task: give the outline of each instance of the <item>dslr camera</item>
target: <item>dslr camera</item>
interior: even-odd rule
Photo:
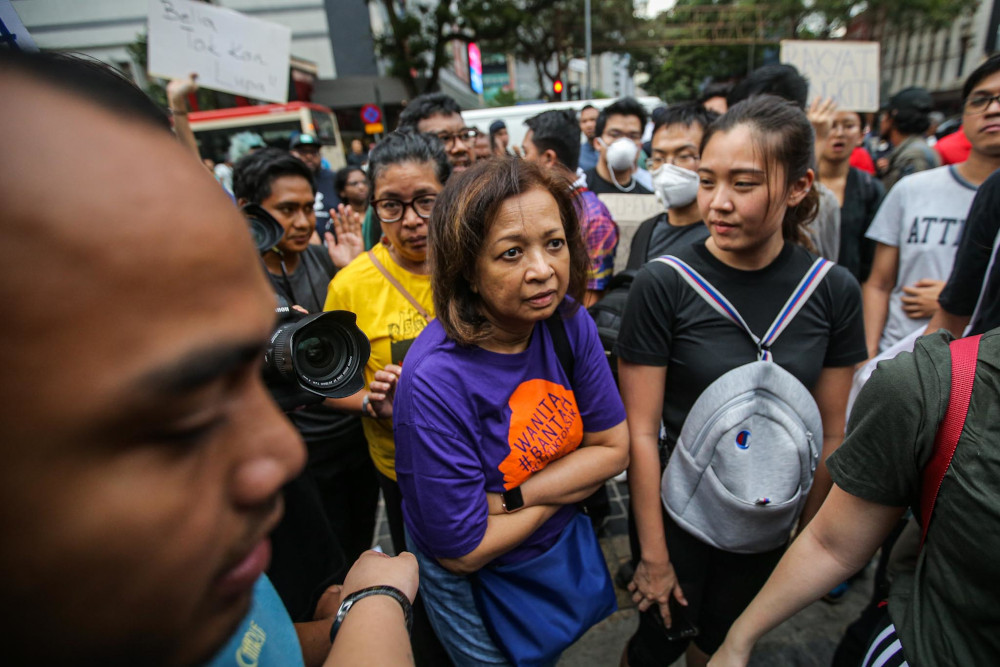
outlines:
[[[283,297],[277,296],[277,327],[270,337],[264,355],[263,379],[270,392],[281,408],[286,411],[320,402],[325,398],[341,398],[355,394],[364,387],[363,371],[371,352],[369,340],[357,326],[355,314],[347,311],[333,311],[305,315],[293,309]],[[267,211],[257,204],[247,204],[242,209],[259,254],[278,244],[285,230]]]

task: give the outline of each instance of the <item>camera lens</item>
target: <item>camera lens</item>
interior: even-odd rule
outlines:
[[[301,404],[311,396],[341,398],[359,392],[364,386],[363,369],[370,355],[370,342],[356,324],[356,315],[346,311],[332,311],[304,316],[296,321],[282,323],[275,331],[265,352],[264,376],[269,388],[282,407],[287,409]]]
[[[300,323],[301,327],[292,337],[292,345],[295,371],[299,382],[314,389],[325,390],[337,387],[361,372],[370,350],[367,339],[357,330],[352,313],[341,312],[325,313],[319,318],[311,320],[307,318]],[[362,356],[362,346],[365,352]]]
[[[256,247],[260,252],[274,246],[278,242],[274,239],[280,240],[280,237],[274,233],[273,227],[266,222],[258,218],[249,218],[250,232]]]
[[[275,246],[281,239],[284,234],[284,230],[274,217],[258,204],[246,204],[241,209],[246,219],[254,242],[258,252],[263,252]]]
[[[295,364],[301,373],[312,376],[322,376],[335,375],[338,369],[337,358],[333,343],[329,340],[314,335],[298,341],[295,352]]]

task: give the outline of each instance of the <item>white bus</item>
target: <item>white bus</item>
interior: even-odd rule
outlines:
[[[488,134],[490,124],[496,120],[502,120],[506,123],[511,145],[520,145],[527,130],[524,121],[542,112],[561,109],[571,109],[579,114],[580,109],[589,104],[600,110],[616,101],[612,98],[553,102],[478,109],[463,111],[462,115],[467,125]],[[657,97],[639,97],[638,100],[649,112],[665,103]]]

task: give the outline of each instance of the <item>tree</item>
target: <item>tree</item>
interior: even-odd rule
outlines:
[[[389,30],[375,39],[379,53],[390,61],[390,74],[401,79],[411,95],[437,89],[440,69],[448,63],[450,42],[457,40],[465,43],[478,42],[484,51],[509,54],[534,66],[540,89],[547,90],[546,80],[564,79],[570,58],[582,56],[584,51],[584,0],[367,0],[381,2],[387,9]],[[634,17],[632,0],[592,0],[592,27],[595,41],[601,41],[603,50],[622,50],[638,20]],[[421,86],[418,79],[422,74],[425,78]]]
[[[781,39],[826,39],[841,36],[850,28],[878,42],[891,30],[918,31],[943,27],[962,14],[975,8],[978,0],[828,0],[773,0],[767,4],[756,4],[748,0],[679,0],[673,8],[646,23],[644,38],[629,43],[636,69],[649,75],[648,90],[671,101],[694,98],[707,81],[733,79],[760,65],[765,49],[776,49]]]
[[[461,3],[460,25],[465,33],[477,39],[482,47],[496,52],[507,53],[534,66],[540,90],[548,91],[547,81],[565,80],[570,59],[584,56],[585,31],[584,0],[467,0]],[[641,22],[635,17],[632,0],[592,0],[592,29],[594,41],[601,46],[594,51],[622,50]]]
[[[425,92],[437,90],[440,70],[447,61],[448,46],[451,41],[466,38],[454,29],[456,22],[456,3],[450,0],[366,0],[366,2],[377,1],[384,5],[389,23],[389,31],[375,37],[376,50],[389,61],[389,74],[401,80],[410,98]],[[417,82],[420,76],[424,76],[422,86]]]

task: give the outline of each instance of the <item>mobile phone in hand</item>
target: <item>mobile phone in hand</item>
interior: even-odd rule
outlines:
[[[667,639],[671,641],[676,641],[693,638],[699,635],[699,629],[690,621],[686,608],[678,603],[676,599],[671,597],[669,603],[671,618],[671,628],[664,626],[663,630]],[[651,609],[656,616],[662,622],[663,619],[658,606],[654,605]]]

